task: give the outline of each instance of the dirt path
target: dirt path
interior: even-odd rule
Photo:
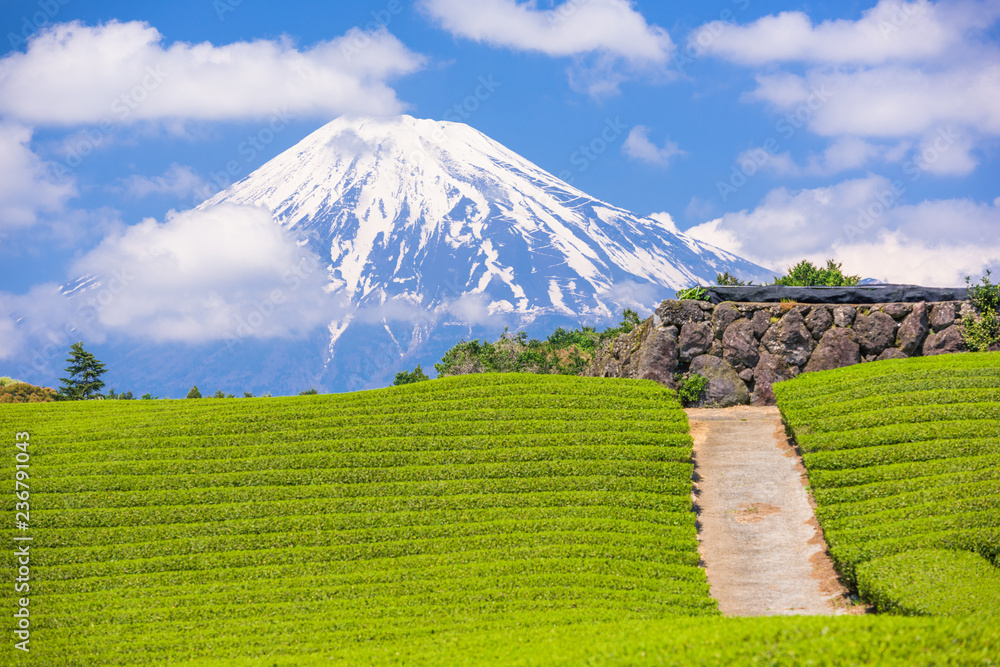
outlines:
[[[739,407],[726,409],[687,409],[694,443],[696,504],[699,510],[699,538],[712,596],[718,600],[722,612],[728,616],[742,616],[846,613],[846,594],[835,574],[807,492],[805,471],[796,452],[787,441],[778,408]]]

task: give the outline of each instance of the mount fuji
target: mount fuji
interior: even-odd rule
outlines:
[[[497,334],[500,326],[539,329],[556,325],[611,322],[626,306],[648,311],[678,288],[711,281],[722,271],[752,279],[770,278],[768,270],[681,233],[671,223],[641,216],[596,199],[562,181],[466,124],[401,117],[389,118],[339,118],[202,204],[203,209],[223,203],[267,207],[277,222],[318,255],[328,268],[330,291],[345,295],[357,310],[330,325],[326,380],[347,374],[349,387],[377,385],[405,365],[438,360],[442,345],[426,345],[439,336],[450,346],[462,336]],[[337,359],[361,342],[368,353],[344,363]],[[385,369],[360,368],[374,356],[394,359]]]
[[[198,369],[187,369],[176,379],[160,375],[160,384],[186,390],[194,379],[207,385],[283,392],[313,385],[328,392],[389,385],[396,371],[421,363],[427,368],[461,338],[495,337],[506,327],[542,337],[558,326],[615,324],[624,307],[647,313],[677,289],[711,281],[723,270],[746,279],[761,280],[772,276],[768,270],[681,233],[668,219],[645,218],[585,194],[466,124],[401,117],[386,118],[338,118],[197,207],[203,211],[222,204],[261,207],[300,245],[317,255],[330,298],[349,304],[345,311],[306,341],[254,340],[237,353],[202,354]]]

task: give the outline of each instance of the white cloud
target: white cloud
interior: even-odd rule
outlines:
[[[1000,18],[1000,4],[993,0],[980,2],[883,0],[855,21],[835,20],[814,25],[804,13],[790,12],[762,18],[746,26],[719,24],[714,31],[698,31],[716,35],[710,44],[699,44],[704,52],[749,66],[772,65],[757,76],[757,87],[744,99],[766,102],[784,117],[778,121],[782,131],[804,126],[817,135],[837,139],[825,156],[798,169],[804,173],[829,173],[857,167],[880,157],[888,161],[902,161],[908,143],[911,161],[919,161],[929,145],[939,154],[924,170],[935,174],[962,175],[974,170],[978,162],[974,152],[984,139],[1000,136],[1000,51],[988,32]],[[874,151],[860,143],[860,139],[897,139],[896,150]],[[805,64],[805,72],[774,70],[774,64]],[[941,134],[949,135],[946,151],[941,148]],[[795,172],[795,164],[771,164]]]
[[[876,175],[861,179],[849,180],[829,187],[792,191],[782,188],[771,191],[757,208],[729,214],[687,230],[687,234],[779,271],[805,258],[815,261],[836,258],[851,273],[903,283],[957,286],[963,284],[965,275],[977,275],[1000,261],[1000,206],[963,199],[931,200],[913,204],[900,203],[913,188],[912,182],[892,181]]]
[[[122,187],[128,195],[137,198],[141,198],[156,194],[166,194],[181,198],[190,196],[202,191],[207,187],[207,183],[190,167],[176,164],[171,165],[163,175],[152,177],[133,175],[123,180]]]
[[[34,286],[26,294],[20,295],[0,292],[0,360],[18,361],[25,368],[30,366],[36,370],[48,370],[61,367],[67,347],[84,335],[93,333],[87,326],[88,322],[75,313],[69,299],[62,295],[58,285],[47,283]],[[88,341],[100,338],[88,336]]]
[[[39,213],[61,211],[67,199],[76,195],[75,185],[70,181],[57,179],[50,166],[30,149],[32,130],[16,124],[0,121],[0,232],[30,226],[37,221]]]
[[[777,109],[805,122],[812,131],[823,136],[852,135],[874,137],[903,137],[932,132],[949,125],[972,128],[993,135],[1000,135],[1000,57],[982,62],[959,64],[940,71],[924,71],[910,67],[888,66],[851,72],[838,70],[814,70],[803,76],[786,74],[762,75],[757,78],[758,86],[751,97],[771,104]]]
[[[739,63],[751,65],[795,61],[830,64],[880,64],[895,60],[912,60],[932,58],[961,47],[968,32],[986,29],[1000,14],[1000,6],[995,2],[944,2],[881,0],[876,6],[864,12],[859,20],[828,20],[815,26],[806,14],[797,11],[762,17],[750,25],[734,26],[718,22],[707,25],[692,35],[692,40],[703,34],[716,35],[710,42],[696,44],[701,51]]]
[[[567,0],[549,10],[536,9],[536,2],[518,2],[514,0],[421,0],[421,7],[446,30],[455,35],[494,46],[541,53],[557,57],[593,57],[594,61],[588,64],[581,61],[570,72],[572,83],[596,96],[617,92],[618,84],[628,76],[621,69],[664,71],[675,46],[665,29],[647,23],[629,0]]]
[[[175,43],[165,45],[163,35],[144,22],[114,22],[90,27],[77,22],[53,25],[32,38],[25,53],[13,52],[0,60],[0,114],[38,125],[57,125],[187,119],[216,120],[264,117],[280,108],[295,114],[328,116],[345,113],[380,114],[398,113],[404,107],[386,81],[420,69],[424,60],[383,29],[369,34],[355,28],[342,36],[301,50],[287,39],[240,42],[226,45]]]
[[[648,138],[649,128],[639,125],[631,129],[621,149],[628,157],[655,165],[666,166],[672,158],[687,153],[680,149],[677,143],[667,140],[662,147],[655,146]]]
[[[104,330],[160,341],[200,342],[215,340],[301,335],[333,319],[340,311],[337,296],[325,292],[326,276],[317,257],[297,244],[263,208],[223,205],[204,210],[193,210],[173,215],[164,223],[149,219],[107,239],[72,265],[75,275],[96,275],[99,283],[76,298],[95,300],[96,320]]]
[[[901,162],[910,147],[904,142],[891,145],[876,144],[857,137],[845,136],[834,139],[820,154],[810,154],[803,165],[796,163],[790,152],[768,152],[764,147],[756,147],[743,152],[737,158],[737,166],[749,175],[759,169],[769,170],[781,176],[826,176],[850,170],[861,169],[875,162],[892,163]]]

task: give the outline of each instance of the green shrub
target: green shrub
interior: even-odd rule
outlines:
[[[694,300],[709,301],[710,299],[705,288],[698,286],[694,286],[690,288],[676,291],[676,300]]]
[[[394,386],[400,386],[430,380],[430,378],[423,372],[421,365],[418,364],[412,372],[402,371],[396,374],[394,382]]]
[[[685,406],[692,404],[698,401],[708,384],[708,379],[696,373],[692,373],[687,378],[680,375],[675,376],[675,379],[680,385],[678,389],[678,396]]]
[[[598,346],[620,335],[629,333],[642,322],[639,315],[631,309],[625,309],[619,324],[599,332],[593,327],[587,326],[572,330],[559,327],[543,341],[536,339],[528,339],[526,332],[510,333],[506,330],[497,341],[491,342],[484,340],[462,341],[454,346],[434,365],[439,377],[487,373],[522,373],[580,375],[586,371]]]
[[[732,275],[727,271],[716,276],[716,284],[720,286],[746,286],[746,282]]]
[[[786,286],[846,286],[855,285],[861,280],[860,276],[843,274],[840,264],[831,259],[827,261],[826,268],[817,267],[807,260],[803,260],[794,266],[789,268],[785,276],[775,278],[771,284]]]
[[[847,585],[856,585],[864,598],[882,609],[906,613],[956,614],[999,598],[991,578],[957,579],[952,592],[951,579],[968,564],[975,562],[974,572],[984,572],[980,557],[1000,564],[1000,392],[1000,353],[977,353],[879,362],[800,376],[774,386],[778,405],[801,450],[817,506],[816,514],[825,533],[836,568]],[[954,561],[939,554],[906,555],[927,550],[963,551]]]
[[[975,615],[1000,616],[1000,570],[976,553],[948,550],[915,550],[872,560],[859,566],[857,570],[858,589],[865,599],[873,603],[879,611],[908,615]]]
[[[29,403],[50,402],[58,400],[58,396],[54,389],[40,387],[26,383],[17,381],[13,381],[8,383],[0,383],[0,403]],[[10,378],[2,378],[5,380],[10,380]]]
[[[973,351],[985,351],[1000,342],[1000,285],[992,285],[990,279],[990,272],[988,269],[978,285],[971,285],[971,278],[966,276],[966,282],[969,287],[969,297],[975,311],[975,315],[969,314],[963,318],[963,338],[969,349]]]

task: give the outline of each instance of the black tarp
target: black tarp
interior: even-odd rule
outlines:
[[[907,302],[911,303],[920,302],[960,301],[968,300],[968,290],[964,288],[933,288],[909,285],[874,285],[839,287],[792,287],[768,285],[766,286],[744,286],[738,287],[714,286],[706,288],[710,301],[715,304],[726,301],[737,302],[779,302],[784,299],[802,303],[864,304]]]

